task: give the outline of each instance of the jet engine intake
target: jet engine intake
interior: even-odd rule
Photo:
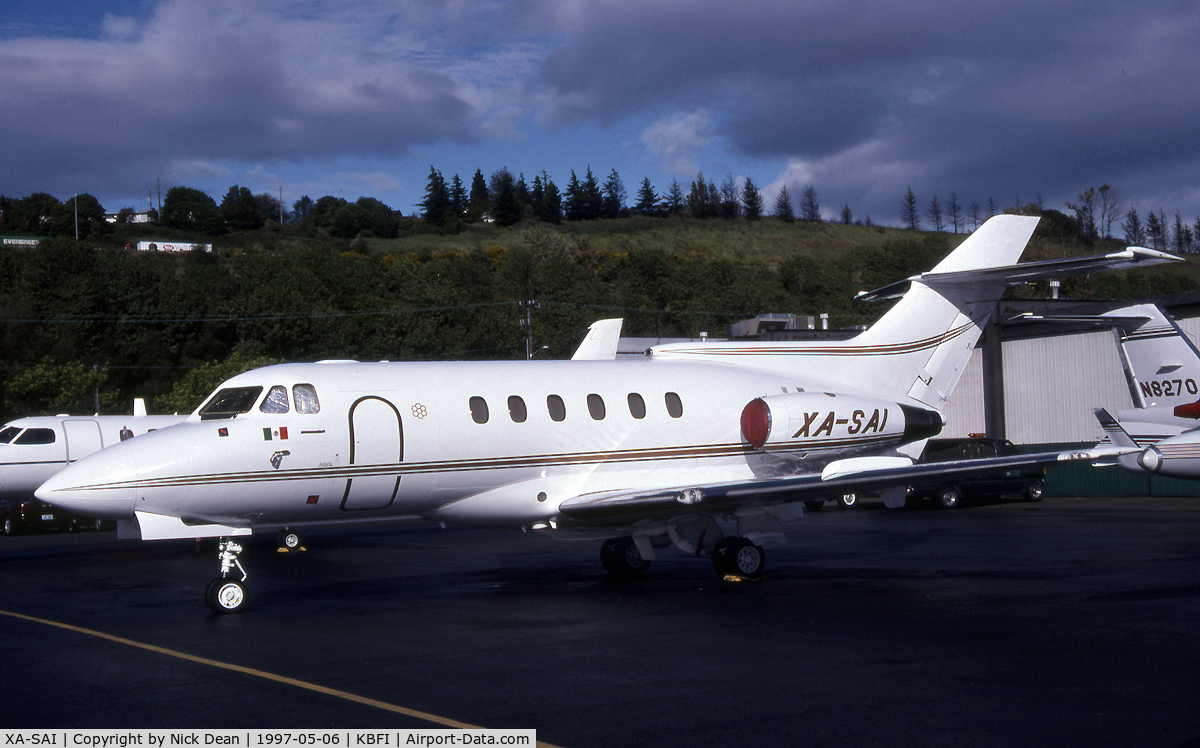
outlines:
[[[770,452],[852,451],[857,446],[874,448],[888,444],[901,444],[936,435],[944,424],[938,412],[908,405],[840,394],[804,392],[765,396],[750,401],[741,412],[741,432],[744,439],[755,448]]]

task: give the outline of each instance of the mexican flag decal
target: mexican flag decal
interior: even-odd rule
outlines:
[[[264,440],[269,441],[276,439],[284,440],[288,439],[288,434],[287,427],[282,426],[273,431],[270,427],[264,427],[263,430]]]

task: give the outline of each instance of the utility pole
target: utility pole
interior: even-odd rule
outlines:
[[[519,302],[519,308],[525,311],[525,320],[521,321],[526,331],[526,359],[531,360],[533,353],[532,326],[532,310],[536,309],[540,309],[540,302],[536,300],[527,300]]]

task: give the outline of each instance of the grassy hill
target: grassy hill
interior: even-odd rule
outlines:
[[[592,320],[622,316],[629,336],[722,336],[730,323],[762,313],[828,314],[834,328],[870,324],[887,306],[853,301],[855,292],[877,288],[932,267],[968,235],[873,227],[743,220],[631,218],[558,225],[469,225],[456,234],[428,233],[420,222],[405,218],[399,238],[337,238],[311,225],[293,224],[213,237],[189,236],[157,227],[127,226],[82,244],[63,238],[46,239],[41,248],[0,251],[0,410],[6,414],[89,410],[93,392],[103,390],[105,403],[127,403],[131,396],[149,396],[182,410],[230,372],[217,367],[211,375],[185,382],[187,375],[219,362],[339,358],[374,359],[518,358],[524,355],[525,335],[519,301],[536,298],[542,306],[534,315],[534,347],[549,346],[543,356],[567,358]],[[1200,267],[1192,264],[1076,278],[1064,283],[1063,296],[1080,298],[1135,298],[1200,289]],[[1045,220],[1022,259],[1033,260],[1118,250],[1120,243],[1080,244],[1054,220]],[[212,242],[214,253],[135,253],[118,249],[141,239]],[[1048,288],[1043,284],[1011,290],[1015,296],[1048,297]]]

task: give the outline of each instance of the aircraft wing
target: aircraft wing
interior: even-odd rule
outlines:
[[[814,473],[783,478],[639,491],[620,491],[581,495],[562,502],[558,509],[567,518],[585,523],[589,521],[609,521],[620,518],[637,519],[658,515],[677,515],[681,513],[715,514],[748,503],[772,504],[833,498],[848,493],[873,493],[883,489],[905,486],[931,476],[960,476],[1024,466],[1048,465],[1066,462],[1109,458],[1135,450],[1126,447],[1099,446],[1085,450],[1033,453],[1013,456],[850,470],[838,470],[838,462],[831,463],[822,474]]]

